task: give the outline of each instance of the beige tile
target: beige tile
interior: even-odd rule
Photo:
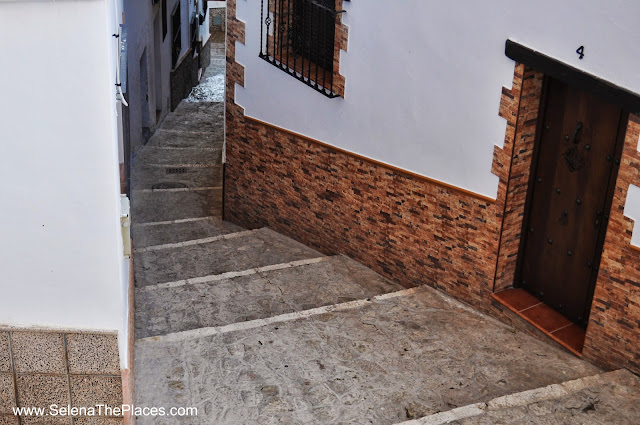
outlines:
[[[0,332],[0,372],[11,372],[10,355],[9,345],[8,338],[8,332]]]
[[[74,418],[74,425],[123,425],[123,418],[110,418],[88,417],[84,417],[82,418]]]
[[[8,416],[0,416],[0,425],[18,425],[18,418],[15,416],[12,415]]]
[[[17,372],[52,373],[66,373],[66,367],[64,359],[64,345],[62,335],[57,333],[43,332],[17,331],[19,332],[11,332],[11,340],[14,362],[14,366]]]
[[[7,415],[12,414],[12,408],[16,407],[15,394],[15,390],[13,378],[13,375],[9,373],[0,373],[0,415]]]
[[[69,396],[67,376],[21,374],[17,375],[18,405],[24,407],[47,407],[53,404],[64,406],[70,403]]]
[[[98,404],[106,404],[111,407],[119,407],[122,403],[122,392],[121,377],[85,376],[71,376],[71,396],[73,401],[73,405],[77,407],[85,407],[94,406]]]
[[[120,375],[120,370],[117,335],[104,334],[67,334],[67,348],[69,367],[69,372],[77,374],[99,374]]]

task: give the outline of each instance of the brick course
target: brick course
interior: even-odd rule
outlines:
[[[512,89],[503,88],[499,114],[508,121],[503,147],[495,147],[492,172],[499,177],[498,195],[495,201],[340,150],[244,116],[244,110],[234,103],[234,86],[244,82],[244,69],[235,60],[235,41],[244,41],[244,25],[235,18],[235,0],[228,0],[228,8],[225,197],[225,218],[248,228],[268,226],[328,254],[343,253],[407,287],[427,284],[444,291],[531,334],[542,337],[535,329],[492,300],[491,293],[513,284],[542,87],[543,75],[516,63]],[[606,366],[625,366],[640,372],[638,327],[640,323],[640,253],[629,247],[631,221],[621,215],[629,182],[638,183],[638,153],[635,148],[640,130],[639,118],[634,117],[630,125],[612,212],[584,355],[587,359]]]
[[[594,295],[583,353],[583,358],[604,366],[625,367],[636,372],[640,372],[640,252],[630,244],[634,221],[624,216],[624,207],[630,183],[640,187],[640,153],[637,149],[640,135],[640,116],[631,115],[628,124],[620,167],[613,199],[600,268]]]
[[[499,174],[501,183],[507,192],[497,265],[494,291],[498,291],[512,286],[515,278],[516,264],[519,249],[528,185],[542,90],[542,85],[544,76],[540,73],[520,65],[516,65],[513,87],[511,91],[503,91],[500,113],[507,120],[508,126],[506,134],[505,149],[509,148],[509,152],[503,152],[510,158],[503,158],[499,161],[494,162],[494,169],[503,163],[510,163],[506,183],[504,173]]]

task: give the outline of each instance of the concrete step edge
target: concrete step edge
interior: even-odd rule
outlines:
[[[402,422],[396,425],[443,425],[456,421],[482,415],[486,412],[525,406],[529,404],[547,400],[559,398],[570,394],[593,386],[623,374],[628,374],[631,372],[621,369],[615,371],[602,373],[573,380],[521,392],[510,394],[495,398],[487,402],[481,402],[460,407],[447,411],[438,413],[421,418]]]
[[[217,274],[191,278],[145,286],[136,288],[136,291],[154,291],[179,287],[192,284],[206,284],[218,282],[224,280],[240,277],[249,276],[272,271],[282,270],[325,262],[337,256],[323,256],[299,260],[295,260],[290,262],[274,264],[237,271],[233,271]]]
[[[305,319],[331,312],[348,310],[360,308],[370,305],[377,301],[381,301],[404,296],[408,296],[425,289],[418,287],[374,296],[370,298],[352,301],[309,309],[292,313],[287,313],[266,318],[253,320],[215,327],[207,327],[172,333],[165,335],[141,338],[136,340],[136,344],[163,343],[179,343],[185,341],[221,334],[257,328],[273,324]]]

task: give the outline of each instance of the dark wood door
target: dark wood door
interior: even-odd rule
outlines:
[[[619,106],[607,103],[588,93],[571,87],[557,80],[547,78],[542,110],[542,118],[534,154],[527,210],[523,230],[524,239],[519,262],[519,284],[576,323],[586,324],[601,255],[612,194],[612,188],[617,172],[616,164],[620,155],[619,150],[626,125],[625,115]]]

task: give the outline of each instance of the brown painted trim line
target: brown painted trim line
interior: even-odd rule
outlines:
[[[308,142],[363,161],[409,176],[413,178],[427,182],[443,188],[469,196],[490,204],[495,204],[497,200],[459,187],[403,169],[342,149],[308,137],[303,135],[280,127],[260,120],[246,115],[244,116],[247,120],[302,139]]]
[[[630,245],[631,250],[636,251],[634,252],[640,253],[640,247],[630,244],[629,247]]]

